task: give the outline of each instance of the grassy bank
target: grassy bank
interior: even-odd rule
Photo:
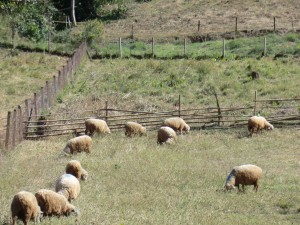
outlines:
[[[63,173],[66,163],[72,159],[80,160],[83,166],[89,173],[88,181],[81,183],[81,195],[72,203],[82,211],[79,217],[58,218],[44,219],[42,224],[76,224],[107,224],[263,224],[296,224],[300,222],[299,162],[298,151],[300,130],[279,129],[248,139],[246,129],[233,132],[223,132],[195,131],[188,135],[179,137],[178,144],[170,146],[157,146],[156,141],[156,132],[150,132],[147,137],[137,138],[126,138],[123,133],[115,133],[105,137],[95,137],[91,155],[80,154],[70,157],[58,156],[69,136],[34,142],[25,141],[12,152],[8,152],[0,167],[1,189],[0,224],[8,224],[10,215],[9,208],[13,195],[20,190],[26,190],[34,192],[42,188],[54,189],[55,180]],[[227,174],[233,166],[247,163],[258,164],[263,170],[263,175],[258,192],[253,192],[250,186],[246,188],[246,193],[239,194],[235,191],[223,193],[222,188]]]

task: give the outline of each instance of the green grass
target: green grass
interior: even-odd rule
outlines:
[[[0,224],[8,224],[10,215],[9,208],[13,195],[21,190],[27,190],[34,193],[42,188],[54,189],[55,180],[63,173],[66,163],[72,159],[80,160],[83,167],[90,173],[87,182],[81,182],[81,194],[72,204],[80,208],[81,214],[78,218],[72,217],[52,218],[43,220],[42,224],[75,224],[75,220],[82,224],[293,224],[300,223],[299,205],[300,199],[299,161],[297,157],[299,143],[299,130],[278,129],[250,138],[246,137],[246,129],[227,132],[192,131],[190,135],[180,136],[177,144],[158,146],[156,142],[156,134],[153,130],[147,137],[135,138],[126,138],[123,132],[117,132],[105,137],[93,137],[94,144],[90,156],[83,153],[70,157],[58,156],[69,136],[34,142],[25,141],[13,151],[7,152],[0,166],[1,191],[0,202]],[[229,192],[222,191],[227,174],[233,166],[252,162],[263,169],[263,176],[257,193],[252,191],[253,187],[247,186],[245,193]]]

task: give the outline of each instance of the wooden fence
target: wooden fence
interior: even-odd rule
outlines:
[[[4,130],[0,129],[3,133],[2,134],[5,138],[4,142],[0,144],[0,150],[2,146],[8,149],[13,148],[25,138],[27,137],[23,135],[27,132],[29,124],[33,122],[36,124],[40,124],[39,120],[43,118],[43,116],[51,107],[59,92],[71,79],[80,64],[82,58],[85,53],[87,48],[86,43],[82,43],[76,51],[71,58],[69,58],[66,64],[59,70],[57,75],[54,75],[52,81],[46,81],[45,86],[40,88],[39,92],[33,93],[33,97],[29,99],[25,99],[24,103],[17,106],[14,110],[7,113],[6,126]]]
[[[70,134],[78,135],[83,134],[85,129],[84,122],[87,118],[93,117],[106,120],[111,130],[123,130],[125,122],[130,121],[135,121],[140,123],[149,130],[156,129],[162,125],[163,120],[169,117],[177,116],[181,117],[190,125],[192,130],[201,129],[227,129],[245,127],[250,116],[258,114],[265,115],[269,121],[277,127],[300,126],[300,106],[299,104],[300,98],[290,99],[257,99],[256,94],[253,103],[247,106],[231,107],[211,107],[187,109],[182,109],[180,105],[176,109],[162,112],[153,112],[113,109],[108,107],[108,102],[105,102],[105,107],[98,109],[89,110],[77,112],[44,115],[47,119],[38,122],[34,121],[23,121],[26,127],[26,131],[23,136],[27,139],[35,139]]]

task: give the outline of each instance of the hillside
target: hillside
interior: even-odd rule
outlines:
[[[260,30],[273,29],[273,17],[276,17],[276,28],[280,29],[289,30],[293,28],[300,30],[300,5],[295,0],[235,0],[215,0],[211,1],[207,0],[155,0],[148,2],[139,4],[135,3],[128,4],[128,17],[124,19],[116,21],[110,21],[106,26],[105,34],[107,39],[116,40],[120,37],[131,37],[132,27],[133,24],[134,34],[134,38],[149,40],[153,37],[158,38],[173,38],[202,35],[209,33],[223,33],[235,30],[235,18],[238,17],[238,30]],[[198,21],[200,21],[200,30],[198,33]]]

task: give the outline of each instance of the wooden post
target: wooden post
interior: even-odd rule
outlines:
[[[185,37],[184,42],[184,56],[186,56],[187,52],[187,42]]]
[[[10,129],[11,117],[11,113],[12,112],[8,111],[7,118],[6,134],[5,143],[5,149],[8,149],[9,145],[10,133]]]
[[[294,25],[294,18],[292,18],[292,31],[295,32]]]
[[[178,104],[178,116],[181,117],[181,95],[179,95]]]
[[[57,84],[56,77],[54,74],[53,79],[53,96],[55,96],[57,92]]]
[[[34,93],[34,115],[36,116],[38,114],[37,103],[37,95],[38,94]]]
[[[275,28],[273,28],[275,33],[276,29],[276,17],[273,18],[274,22],[274,23],[273,27]]]
[[[44,111],[45,109],[45,104],[44,106],[45,99],[44,92],[44,88],[42,87],[40,88],[41,102],[41,110]]]
[[[122,40],[120,36],[119,41],[119,55],[121,59],[122,57]]]
[[[222,58],[225,58],[225,37],[223,40],[223,45]]]
[[[264,37],[264,49],[263,56],[266,56],[267,54],[267,39],[268,38]]]
[[[200,20],[198,20],[198,32],[200,32]]]
[[[58,90],[60,90],[61,86],[62,88],[61,82],[61,78],[62,80],[61,75],[61,70],[58,71],[57,85]]]
[[[108,102],[106,99],[105,104],[105,120],[107,123],[108,119]]]
[[[31,117],[32,110],[30,108],[30,100],[28,99],[25,100],[26,112],[26,121],[29,122]],[[28,130],[28,127],[29,123],[26,123],[25,127],[24,128],[24,132],[25,134]]]
[[[51,33],[50,30],[50,25],[48,28],[48,52],[49,54],[51,50],[50,49]]]
[[[131,30],[131,37],[133,40],[134,36],[134,25],[132,23]]]
[[[154,41],[154,37],[152,37],[152,56],[154,59],[155,55],[155,50]]]
[[[257,91],[255,91],[254,102],[254,113],[253,111],[254,117],[256,115],[256,111],[257,97]]]
[[[221,121],[222,117],[221,108],[219,103],[218,96],[215,90],[213,90],[213,93],[215,97],[218,110],[218,126],[220,126]]]
[[[18,105],[18,120],[19,126],[18,124],[19,130],[18,129],[19,133],[19,138],[18,143],[20,143],[23,139],[23,125],[22,114],[22,110],[20,105]]]
[[[12,136],[13,134],[12,139],[12,148],[14,149],[16,145],[16,138],[17,132],[16,133],[17,124],[17,120],[16,122],[17,118],[16,120],[17,113],[16,109],[14,109],[13,114],[13,131]]]
[[[46,82],[46,86],[47,98],[47,102],[46,107],[47,109],[51,107],[51,98],[52,100],[51,91],[49,86],[49,82],[47,80]]]

